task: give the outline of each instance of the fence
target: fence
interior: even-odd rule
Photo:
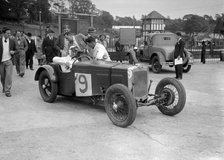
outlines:
[[[224,61],[224,49],[215,49],[211,51],[210,49],[206,49],[205,58],[207,62],[215,62]],[[188,49],[188,51],[192,53],[194,58],[194,62],[200,62],[201,58],[201,49]]]

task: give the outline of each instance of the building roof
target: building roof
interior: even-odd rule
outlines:
[[[152,12],[148,14],[148,15],[143,18],[144,19],[166,19],[166,18],[156,11],[152,11]]]

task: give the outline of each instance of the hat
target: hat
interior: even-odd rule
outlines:
[[[81,51],[77,45],[73,45],[69,47],[69,50],[75,49],[77,51]]]
[[[53,33],[55,32],[51,29],[50,29],[46,32],[49,33]]]
[[[178,36],[181,36],[181,32],[176,32],[177,37]]]
[[[95,33],[96,31],[97,30],[93,27],[89,27],[87,32],[90,33]]]
[[[27,34],[28,37],[31,37],[32,35],[29,31]]]

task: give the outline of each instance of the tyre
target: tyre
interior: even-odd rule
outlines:
[[[173,78],[165,78],[161,80],[156,87],[155,94],[159,96],[158,100],[156,104],[156,105],[161,112],[166,115],[172,116],[177,114],[180,112],[181,112],[185,105],[186,99],[186,93],[184,88],[182,84],[177,80]]]
[[[57,83],[52,82],[49,76],[49,75],[46,70],[45,70],[41,72],[39,78],[39,89],[41,96],[45,102],[51,103],[54,102],[57,96],[58,88]]]
[[[152,59],[152,70],[154,73],[158,73],[161,72],[162,66],[159,61],[158,56],[154,56]]]
[[[132,124],[134,121],[136,117],[136,110],[137,110],[136,106],[136,102],[132,94],[128,89],[127,87],[122,84],[114,84],[107,89],[105,96],[105,109],[108,116],[114,125],[121,127],[126,127]]]
[[[183,71],[184,73],[188,73],[190,71],[191,67],[191,65],[188,65],[188,61],[184,64],[183,65]]]

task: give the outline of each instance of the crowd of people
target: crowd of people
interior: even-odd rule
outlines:
[[[13,35],[10,28],[3,27],[2,32],[0,36],[0,74],[3,91],[1,92],[5,93],[6,97],[11,97],[12,78],[13,68],[14,64],[18,75],[22,78],[24,77],[26,69],[34,70],[33,63],[34,55],[37,60],[39,65],[48,64],[52,62],[61,64],[64,71],[69,71],[73,63],[78,61],[77,58],[82,53],[86,54],[94,60],[111,61],[110,57],[108,53],[107,48],[108,44],[105,35],[96,35],[96,29],[92,27],[89,28],[86,35],[80,33],[76,34],[72,33],[68,25],[65,25],[62,34],[55,38],[54,31],[49,27],[47,27],[45,37],[37,36],[33,40],[31,32],[26,34],[18,30]]]

